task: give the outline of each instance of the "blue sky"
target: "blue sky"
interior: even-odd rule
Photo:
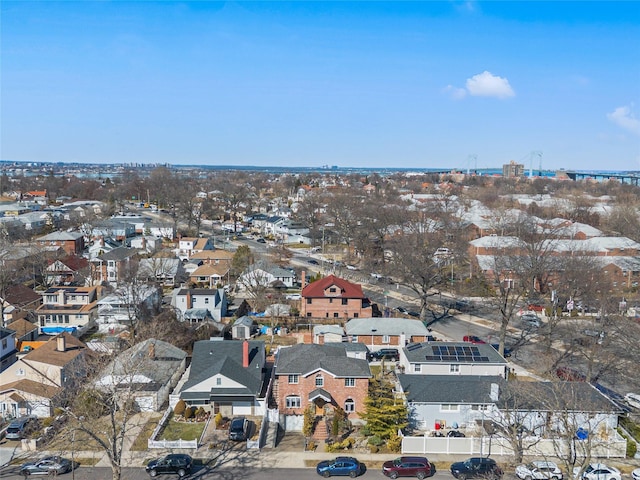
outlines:
[[[0,160],[106,163],[123,162],[236,165],[467,168],[497,167],[512,160],[542,168],[640,170],[640,2],[448,2],[442,1],[418,2],[157,2],[137,1],[35,2],[2,0],[1,7],[1,115]]]

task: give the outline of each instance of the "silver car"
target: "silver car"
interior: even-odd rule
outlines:
[[[59,456],[47,456],[35,462],[31,462],[23,464],[20,469],[20,474],[26,477],[33,475],[45,475],[52,476],[69,472],[73,469],[74,466],[70,460]]]
[[[562,480],[563,476],[562,472],[554,462],[546,461],[533,461],[528,464],[516,467],[515,472],[517,477],[523,480]]]

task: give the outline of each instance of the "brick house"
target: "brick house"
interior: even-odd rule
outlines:
[[[303,286],[301,294],[302,298],[300,310],[300,315],[304,317],[329,318],[346,318],[371,317],[373,313],[372,305],[369,300],[364,294],[361,286],[335,276],[331,275],[305,286],[305,275],[302,275]]]
[[[314,405],[316,416],[326,420],[337,406],[343,409],[351,421],[359,419],[358,412],[363,410],[368,391],[369,380],[372,376],[367,360],[347,356],[347,349],[341,344],[322,345],[312,344],[298,344],[291,347],[279,349],[275,367],[276,386],[275,395],[280,415],[280,421],[286,430],[301,430],[303,425],[303,413],[308,406]],[[317,425],[326,425],[321,420]],[[327,434],[324,430],[320,434]]]
[[[83,234],[79,232],[71,232],[62,231],[58,232],[53,232],[36,239],[36,243],[44,247],[49,247],[54,246],[61,247],[69,255],[81,255],[85,247]]]

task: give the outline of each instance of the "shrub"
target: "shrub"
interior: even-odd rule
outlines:
[[[349,449],[353,447],[354,442],[353,438],[349,437],[340,442],[335,442],[331,444],[327,444],[324,451],[331,452],[336,452]]]
[[[174,408],[174,414],[178,416],[184,415],[187,406],[185,401],[181,399],[182,400],[179,400]]]
[[[626,456],[628,458],[634,458],[637,452],[637,446],[636,442],[631,439],[628,439],[627,443]]]
[[[369,448],[371,453],[378,453],[379,449],[379,447],[371,444]]]
[[[315,407],[312,403],[304,412],[303,427],[302,431],[304,436],[308,437],[312,436],[314,430],[315,424]]]
[[[395,452],[400,452],[402,443],[402,441],[401,437],[397,435],[393,435],[387,442],[387,446],[390,451]]]
[[[309,451],[314,451],[316,448],[315,442],[311,441],[307,443],[306,450]]]
[[[189,407],[185,409],[184,414],[184,418],[188,420],[194,417],[195,409],[195,407]]]
[[[42,427],[45,428],[46,428],[52,425],[54,421],[54,418],[52,417],[46,417],[41,420]]]
[[[375,435],[370,437],[369,437],[368,441],[369,445],[373,445],[377,447],[378,447],[384,443],[382,439],[379,436]]]
[[[206,413],[206,412],[203,407],[198,407],[195,413],[196,418],[197,418],[201,419],[205,417]]]
[[[218,412],[215,417],[214,420],[216,427],[218,428],[222,425],[223,421],[223,417],[221,413],[219,412]]]

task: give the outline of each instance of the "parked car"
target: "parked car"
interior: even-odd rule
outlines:
[[[34,462],[29,462],[22,465],[19,472],[23,476],[27,477],[31,475],[44,475],[53,476],[70,472],[76,466],[68,459],[57,456],[48,456]]]
[[[247,438],[248,426],[248,422],[245,417],[236,417],[231,420],[229,428],[229,439],[235,441],[245,441]]]
[[[523,480],[562,480],[563,476],[562,472],[554,462],[548,461],[533,461],[525,465],[520,465],[514,470],[517,477]]]
[[[313,265],[319,265],[319,262],[316,260],[314,259],[310,259],[306,262]]]
[[[456,462],[451,465],[450,470],[453,476],[459,480],[465,480],[471,478],[498,479],[502,477],[503,473],[502,469],[496,464],[495,460],[490,458],[478,457],[472,457],[460,462]]]
[[[383,275],[378,273],[374,273],[376,272],[370,274],[374,279],[378,280],[383,278]]]
[[[435,469],[432,469],[432,466],[426,457],[403,456],[383,463],[382,468],[382,473],[386,476],[392,479],[399,477],[416,477],[421,480],[427,477],[432,476]]]
[[[465,342],[469,342],[475,344],[486,344],[486,342],[477,336],[473,335],[467,335],[463,337],[463,341]]]
[[[621,473],[617,468],[608,466],[602,463],[592,463],[587,466],[580,477],[580,467],[574,467],[574,478],[581,478],[584,480],[621,480]]]
[[[634,469],[631,474],[633,480],[640,480],[640,468],[636,468],[638,469]]]
[[[352,270],[354,271],[359,269],[355,266],[350,264],[347,264],[346,267],[348,270]]]
[[[347,476],[354,478],[363,473],[364,467],[355,457],[337,457],[332,460],[325,460],[318,463],[315,471],[320,475],[326,478],[333,476]]]
[[[26,437],[34,426],[37,421],[36,417],[32,416],[24,416],[13,420],[9,425],[6,430],[5,437],[10,440],[19,440]]]
[[[301,295],[302,294],[296,293],[294,294],[288,294],[284,297],[288,300],[299,300],[302,298]]]
[[[183,477],[191,473],[192,466],[193,462],[192,457],[186,454],[169,454],[159,459],[151,460],[147,465],[145,469],[151,477],[155,477],[159,474],[176,474],[180,477]]]
[[[384,348],[379,350],[371,352],[368,359],[377,361],[382,360],[399,361],[399,353],[398,349]]]
[[[525,327],[532,328],[539,328],[542,324],[541,320],[537,315],[528,313],[526,313],[522,315],[521,319]]]
[[[258,243],[260,243],[265,244],[266,242],[267,241],[263,238],[259,238],[255,241]]]
[[[451,430],[447,433],[447,437],[459,438],[466,437],[466,436],[464,433],[457,430]]]
[[[512,349],[508,347],[505,346],[503,356],[506,358],[511,357],[512,353]],[[497,351],[499,351],[499,344],[491,344],[492,347]]]

